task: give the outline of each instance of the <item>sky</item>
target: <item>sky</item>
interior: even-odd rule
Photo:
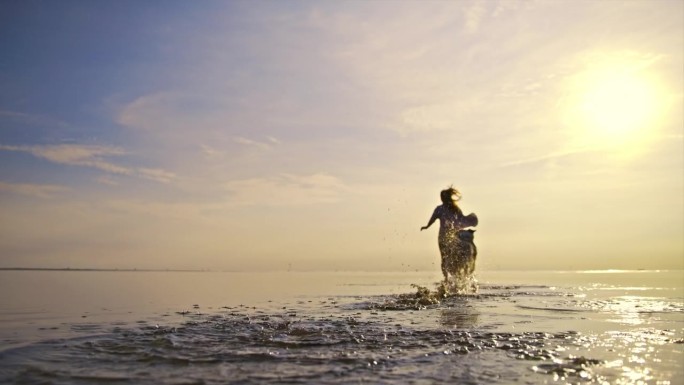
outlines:
[[[421,232],[439,201],[439,191],[452,184],[462,192],[461,209],[477,214],[478,269],[684,269],[684,2],[675,0],[629,1],[516,1],[510,0],[398,1],[26,1],[0,1],[0,267],[103,268],[246,270],[440,270],[436,226]]]

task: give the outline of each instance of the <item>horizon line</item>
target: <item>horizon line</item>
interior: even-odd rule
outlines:
[[[433,270],[369,270],[347,269],[314,269],[310,270],[290,269],[274,269],[232,270],[215,269],[165,268],[81,268],[63,267],[59,268],[51,267],[23,267],[0,267],[0,271],[65,271],[88,272],[197,272],[249,273],[286,272],[298,273],[299,272],[351,272],[384,273],[430,272]],[[504,271],[519,272],[530,271],[593,273],[612,273],[637,272],[684,271],[684,268],[654,268],[620,269],[613,268],[597,269],[586,268],[582,269],[551,269],[547,268],[539,269],[528,269],[514,268],[510,269],[502,268],[492,268],[479,271],[493,271],[500,272]]]

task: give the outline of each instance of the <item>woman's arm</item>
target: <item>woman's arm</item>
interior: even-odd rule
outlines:
[[[427,229],[437,220],[439,216],[438,213],[438,209],[435,209],[433,213],[426,226],[421,227],[421,231]]]

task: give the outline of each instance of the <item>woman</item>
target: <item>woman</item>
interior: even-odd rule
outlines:
[[[439,218],[440,224],[438,241],[441,257],[441,267],[446,282],[449,273],[455,274],[458,270],[471,274],[474,267],[474,259],[476,255],[476,248],[472,241],[472,231],[468,234],[463,236],[469,236],[471,239],[466,241],[461,238],[459,231],[471,226],[476,226],[478,221],[475,214],[464,215],[457,203],[461,198],[460,192],[452,187],[441,191],[440,196],[443,205],[436,207],[427,225],[421,227],[421,231],[427,229]]]

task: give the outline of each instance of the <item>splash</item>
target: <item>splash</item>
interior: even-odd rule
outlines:
[[[456,291],[465,292],[474,290],[467,286],[473,278],[477,256],[477,248],[474,242],[474,234],[475,230],[469,229],[440,233],[439,241],[439,245],[442,262],[441,267],[447,285]]]
[[[444,293],[445,296],[454,295],[459,295],[476,294],[479,288],[478,281],[474,274],[469,274],[464,271],[459,271],[459,274],[455,275],[451,275],[445,280],[439,283],[437,290]]]
[[[461,279],[456,279],[450,276],[448,280],[437,283],[434,290],[431,290],[427,287],[415,284],[410,284],[416,291],[413,293],[400,294],[380,305],[375,304],[374,307],[383,310],[407,310],[412,309],[417,310],[421,310],[437,306],[448,299],[463,296],[477,294],[478,290],[478,283],[476,277],[471,275]]]

